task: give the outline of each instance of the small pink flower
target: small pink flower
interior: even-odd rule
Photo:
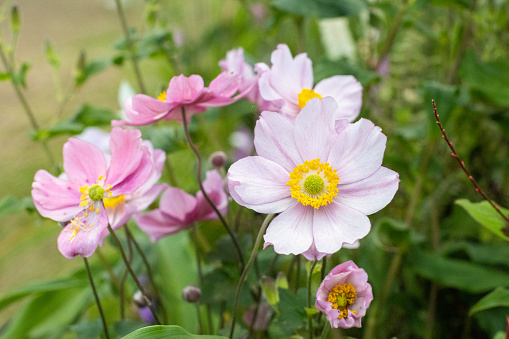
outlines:
[[[159,208],[148,212],[143,215],[135,216],[135,220],[139,227],[149,235],[150,239],[154,242],[165,236],[177,233],[188,228],[192,227],[193,223],[213,219],[217,219],[217,215],[203,196],[201,190],[194,197],[180,189],[173,187],[169,187],[163,194],[160,200]],[[223,188],[223,180],[221,176],[216,170],[206,172],[206,179],[203,183],[205,191],[222,215],[226,214],[228,202],[227,196]]]
[[[364,270],[359,268],[352,261],[348,261],[337,266],[326,276],[317,291],[315,304],[317,308],[325,314],[332,328],[342,328],[361,327],[361,319],[365,314],[373,298],[371,285],[367,283],[368,275]]]
[[[348,119],[351,123],[359,115],[362,103],[362,86],[353,76],[338,75],[322,80],[313,87],[313,78],[312,63],[305,53],[299,54],[294,59],[287,45],[280,44],[271,56],[272,68],[262,63],[255,65],[261,74],[259,82],[259,89],[262,99],[269,101],[283,101],[281,112],[290,117],[295,117],[311,98],[331,96],[336,100],[338,107],[335,113],[336,119]]]
[[[226,72],[222,72],[211,82],[209,87],[204,87],[203,79],[198,75],[192,75],[188,77],[181,75],[173,77],[170,81],[167,90],[156,99],[143,94],[137,94],[125,101],[125,112],[126,116],[129,121],[119,120],[112,120],[112,126],[135,126],[152,124],[161,120],[171,120],[182,121],[181,112],[181,107],[185,107],[188,119],[195,113],[206,111],[207,107],[219,107],[228,105],[240,99],[245,93],[232,97],[239,89],[241,79],[240,75],[230,74]]]
[[[152,171],[152,163],[149,150],[142,143],[140,130],[123,130],[119,128],[113,128],[110,139],[111,159],[109,166],[103,152],[91,143],[75,138],[70,138],[63,148],[63,160],[66,179],[57,178],[43,170],[39,170],[35,175],[32,192],[32,196],[35,206],[41,215],[59,222],[68,223],[58,237],[58,246],[61,253],[67,258],[73,258],[77,255],[88,257],[93,254],[98,245],[102,231],[106,229],[108,224],[108,218],[104,205],[104,200],[130,194],[136,191],[147,179]]]
[[[335,120],[337,105],[333,98],[327,97],[321,100],[312,99],[294,120],[274,112],[263,112],[255,127],[254,143],[258,156],[246,157],[234,163],[228,171],[229,191],[236,203],[262,213],[280,213],[269,225],[264,237],[265,246],[273,245],[276,252],[282,254],[302,254],[310,260],[319,259],[326,255],[337,252],[345,243],[353,244],[368,233],[371,225],[367,215],[377,212],[390,202],[398,189],[399,179],[397,173],[381,166],[387,137],[372,122],[363,119],[351,125],[345,120]]]

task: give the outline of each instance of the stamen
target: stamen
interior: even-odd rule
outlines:
[[[332,303],[331,307],[338,310],[340,313],[338,318],[340,319],[348,317],[348,312],[356,313],[356,310],[349,310],[348,307],[354,303],[357,298],[356,290],[353,285],[349,283],[347,283],[340,285],[336,285],[330,292],[327,301]]]
[[[157,99],[164,102],[166,101],[166,91],[163,91],[158,97]]]
[[[108,198],[103,199],[104,206],[107,208],[113,208],[120,204],[122,204],[125,202],[125,198],[123,194],[116,197]]]
[[[319,98],[321,101],[322,97],[322,96],[313,90],[312,89],[304,88],[298,95],[298,103],[301,108],[304,108],[308,101],[314,98]]]

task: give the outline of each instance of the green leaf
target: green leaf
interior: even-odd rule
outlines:
[[[24,210],[31,211],[35,209],[32,198],[30,197],[19,198],[11,196],[8,196],[3,198],[0,202],[0,217],[12,214],[17,213]]]
[[[509,287],[509,274],[495,269],[488,268],[483,265],[475,264],[462,260],[445,258],[438,254],[425,252],[420,250],[414,250],[409,253],[410,266],[420,275],[447,287],[451,287],[473,293],[480,293],[492,290],[498,286]]]
[[[70,325],[70,331],[76,334],[76,339],[85,339],[96,338],[100,337],[101,333],[104,331],[102,323],[100,319],[96,319],[89,322],[80,322],[76,324]]]
[[[308,0],[276,0],[271,4],[276,8],[285,12],[307,17],[330,18],[334,17],[353,16],[359,14],[366,6],[365,2],[360,0],[316,0],[312,1]]]
[[[8,73],[0,73],[0,81],[5,81],[10,80],[10,74]]]
[[[469,316],[471,316],[475,313],[481,311],[496,307],[509,307],[509,290],[501,287],[499,287],[484,297],[480,300],[471,308],[469,312]]]
[[[50,41],[47,41],[45,46],[45,50],[46,58],[49,63],[53,68],[57,69],[60,65],[60,57],[56,51],[54,47]]]
[[[112,64],[112,60],[108,59],[96,60],[89,62],[86,61],[86,53],[82,52],[78,61],[75,73],[75,81],[76,87],[80,87],[92,76],[101,72],[107,67]]]
[[[465,199],[461,199],[456,201],[456,203],[464,208],[470,215],[473,218],[483,226],[492,232],[505,240],[509,240],[509,237],[505,235],[502,231],[502,229],[508,226],[504,220],[487,201],[483,201],[478,203],[473,203]],[[499,207],[501,211],[504,215],[509,216],[509,210]]]
[[[20,85],[25,88],[26,88],[26,81],[25,83],[26,75],[27,72],[30,68],[30,64],[26,63],[23,63],[20,69],[17,74],[16,74],[14,79],[16,83]]]
[[[169,338],[184,339],[191,338],[216,339],[227,338],[227,337],[212,335],[194,335],[189,333],[182,328],[178,326],[171,325],[167,326],[160,325],[156,326],[151,326],[142,328],[131,333],[122,338],[125,339],[160,339]]]
[[[375,234],[378,240],[383,244],[390,247],[407,247],[410,243],[410,231],[405,223],[395,220],[388,218],[383,218],[378,221],[375,226]]]

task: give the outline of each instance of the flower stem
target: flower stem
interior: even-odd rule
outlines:
[[[119,296],[120,298],[120,310],[121,320],[125,319],[125,283],[128,273],[128,269],[126,268],[123,273],[120,280]],[[133,253],[132,249],[131,240],[128,235],[127,227],[124,228],[124,229],[126,233],[126,236],[128,244],[129,258],[128,257],[130,265],[132,263]]]
[[[135,73],[139,88],[142,93],[146,93],[145,87],[142,80],[141,73],[139,69],[137,58],[135,52],[133,43],[131,40],[127,23],[121,2],[121,0],[115,0],[117,12],[123,29],[127,48],[129,52],[129,54]]]
[[[204,188],[201,178],[201,157],[198,151],[192,141],[190,136],[186,114],[185,107],[182,107],[182,120],[187,142],[192,150],[195,154],[197,158],[197,178],[200,189],[204,197],[215,212],[232,239],[233,244],[240,264],[240,271],[243,272],[245,268],[244,260],[240,246],[234,234],[224,218],[220,212],[212,201],[209,197]]]
[[[241,289],[248,272],[254,261],[258,252],[259,247],[263,236],[268,225],[273,218],[274,218],[275,214],[268,214],[265,219],[256,238],[254,246],[249,259],[246,265],[243,270],[236,289],[233,309],[231,329],[230,330],[229,338],[233,338],[234,330],[236,319],[238,303]]]
[[[119,249],[123,260],[129,272],[143,296],[144,299],[147,304],[153,315],[157,325],[162,325],[153,306],[151,301],[147,296],[145,290],[139,281],[130,264],[120,241],[113,230],[109,224],[108,229]]]
[[[105,318],[97,292],[95,285],[93,281],[92,275],[88,262],[87,258],[83,257],[84,262],[89,280],[94,296],[101,318],[106,339],[109,339],[109,335],[108,333],[107,326]]]
[[[317,263],[317,260],[314,260],[311,265],[308,273],[307,282],[307,304],[309,309],[313,308],[312,307],[311,302],[311,289],[312,277],[314,269]],[[308,315],[309,335],[309,339],[313,339],[314,338],[313,321],[313,317],[312,315]]]
[[[199,285],[200,289],[203,289],[204,283],[203,275],[202,270],[201,257],[198,245],[198,235],[197,237],[198,230],[198,226],[195,224],[192,228],[191,237],[192,235],[192,240],[195,250],[198,277],[199,281]],[[206,304],[207,318],[209,329],[209,333],[213,333],[212,324],[211,310],[209,304]],[[200,318],[199,321],[200,327],[203,333],[203,326]],[[199,306],[198,306],[198,313],[199,311]]]
[[[331,328],[331,325],[326,321],[320,338],[322,339],[326,339],[328,336],[328,334]]]

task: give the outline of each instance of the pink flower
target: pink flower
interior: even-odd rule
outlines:
[[[173,187],[169,187],[163,194],[159,204],[159,208],[148,212],[143,215],[135,216],[135,220],[139,227],[149,235],[150,239],[154,242],[163,237],[189,228],[196,222],[213,219],[217,219],[217,215],[203,196],[201,190],[194,197],[180,189]],[[216,170],[206,172],[206,179],[203,183],[205,191],[222,215],[226,214],[228,202],[227,196],[223,188],[223,181],[221,176]]]
[[[367,215],[377,212],[390,202],[398,189],[398,173],[381,166],[386,140],[379,127],[364,118],[352,125],[345,120],[335,120],[337,105],[333,98],[327,97],[321,100],[313,98],[302,110],[295,120],[274,112],[263,112],[255,127],[254,143],[258,156],[244,158],[234,163],[228,172],[230,194],[237,203],[261,213],[280,213],[270,224],[264,237],[265,246],[273,245],[276,252],[282,254],[302,254],[311,261],[340,250],[344,243],[352,244],[367,234],[371,226]]]
[[[335,113],[336,119],[347,119],[351,122],[359,115],[362,103],[362,85],[352,76],[338,75],[322,80],[313,89],[313,80],[312,63],[305,53],[300,54],[293,58],[287,45],[280,44],[271,56],[272,66],[270,70],[266,64],[257,64],[257,69],[269,69],[262,73],[259,82],[259,90],[262,98],[268,101],[283,100],[282,113],[290,117],[295,117],[311,98],[330,96],[336,100],[338,107]]]
[[[152,164],[149,150],[142,143],[140,130],[123,130],[119,128],[114,128],[111,133],[110,141],[111,159],[109,166],[104,155],[99,148],[88,142],[74,138],[70,138],[63,148],[63,160],[66,179],[57,178],[44,170],[40,170],[36,173],[33,185],[32,194],[35,206],[41,215],[59,222],[68,223],[58,237],[58,247],[61,253],[67,258],[74,258],[77,254],[87,258],[96,250],[102,231],[106,229],[108,224],[108,218],[104,205],[105,199],[131,194],[137,190],[147,179],[152,171]]]
[[[361,327],[361,318],[366,314],[366,310],[373,299],[371,284],[367,283],[368,275],[364,270],[359,268],[352,261],[348,261],[337,266],[326,276],[317,291],[315,304],[318,309],[324,313],[333,328],[342,328]]]
[[[192,75],[188,77],[181,75],[173,77],[170,81],[167,91],[163,92],[157,99],[151,97],[143,94],[138,94],[125,101],[125,113],[129,121],[119,120],[112,120],[112,126],[135,126],[152,124],[161,120],[171,120],[182,121],[181,112],[181,107],[185,107],[188,119],[196,113],[205,111],[209,107],[217,107],[229,105],[242,97],[244,93],[232,97],[239,89],[241,79],[240,75],[233,75],[226,72],[222,72],[211,82],[209,87],[204,87],[203,79],[198,75]]]

